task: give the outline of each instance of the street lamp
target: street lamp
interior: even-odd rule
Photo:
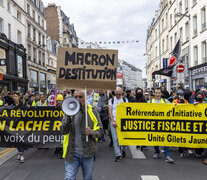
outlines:
[[[178,13],[175,14],[174,17],[180,17],[184,16],[189,18],[190,21],[190,15],[183,14],[178,12]]]

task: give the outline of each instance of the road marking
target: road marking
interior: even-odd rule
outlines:
[[[7,151],[0,155],[0,158],[4,156],[10,152],[11,152],[15,149],[13,148],[8,148],[8,150]]]
[[[143,175],[141,176],[142,180],[160,180],[158,176],[150,175]]]
[[[133,158],[136,159],[146,159],[146,157],[142,151],[136,149],[136,146],[129,146],[129,148],[131,152]]]
[[[3,152],[9,151],[9,148],[6,149],[2,151],[0,151],[0,154],[5,153]]]

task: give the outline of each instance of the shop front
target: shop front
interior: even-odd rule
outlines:
[[[2,90],[11,92],[14,91],[18,91],[24,93],[27,91],[28,82],[26,68],[26,50],[22,44],[17,44],[7,39],[6,35],[2,33],[0,33],[0,74],[2,74],[4,79],[0,80],[0,92],[2,92]]]
[[[203,64],[190,68],[189,69],[190,73],[190,77],[191,85],[192,90],[194,90],[202,88],[202,87],[207,88],[207,63],[203,63]]]

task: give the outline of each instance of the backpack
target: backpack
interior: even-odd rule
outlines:
[[[126,98],[124,97],[122,97],[123,101],[126,102]],[[114,96],[112,99],[112,106],[114,102]]]

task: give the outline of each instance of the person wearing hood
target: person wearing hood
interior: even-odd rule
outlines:
[[[136,88],[135,95],[134,103],[135,102],[146,103],[147,101],[145,98],[143,94],[143,90],[140,88]]]
[[[201,103],[205,103],[203,95],[204,94],[200,91],[198,91],[195,95],[195,99],[190,103],[196,105]],[[203,149],[204,148],[197,148],[196,150],[195,148],[196,156],[197,158],[201,158],[202,157]],[[204,162],[206,158],[206,166],[207,164],[207,152],[206,154],[205,152],[206,156],[204,156],[205,158],[203,162],[205,164]]]

